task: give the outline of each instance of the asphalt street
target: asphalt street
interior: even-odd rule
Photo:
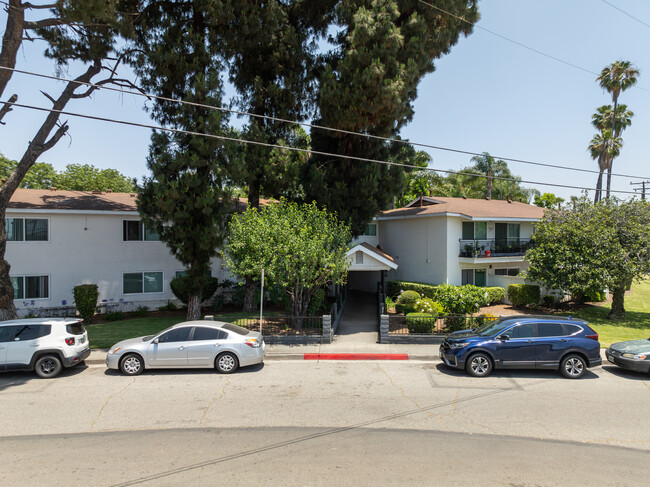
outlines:
[[[626,372],[608,365],[590,370],[583,379],[575,381],[547,371],[498,371],[488,378],[476,379],[435,362],[396,361],[273,361],[224,376],[211,371],[147,371],[138,377],[124,377],[98,364],[67,371],[57,379],[43,381],[26,372],[0,375],[0,485],[84,484],[89,485],[195,485],[296,485],[453,485],[631,485],[645,478],[650,460],[650,376]]]

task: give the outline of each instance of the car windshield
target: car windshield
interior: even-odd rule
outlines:
[[[491,336],[496,335],[503,331],[503,330],[516,323],[516,320],[508,319],[503,319],[495,321],[491,321],[478,328],[473,331],[479,336]]]

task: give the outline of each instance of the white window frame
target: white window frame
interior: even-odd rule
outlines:
[[[122,219],[121,229],[122,237],[122,242],[161,242],[159,234],[157,239],[154,240],[150,239],[146,239],[145,237],[147,230],[144,225],[143,221],[139,219]],[[142,239],[135,240],[131,240],[125,239],[125,222],[137,222],[140,224]]]
[[[377,223],[367,223],[366,228],[365,227],[363,236],[370,237],[376,237],[377,235],[378,227]],[[374,226],[375,230],[375,231],[374,235],[365,232],[371,226]]]
[[[36,301],[51,300],[51,283],[52,279],[50,274],[26,274],[24,275],[10,275],[10,278],[19,278],[23,279],[23,297],[19,298],[14,298],[14,301],[24,301],[28,300],[32,301]],[[26,284],[25,279],[31,277],[39,277],[37,278],[47,277],[47,297],[34,298],[34,297],[25,297],[26,289]]]
[[[7,243],[12,244],[22,243],[37,244],[42,244],[49,243],[51,239],[51,223],[49,217],[45,217],[17,216],[6,216],[5,220],[8,221],[9,219],[14,220],[22,220],[22,240],[8,240],[7,238]],[[47,222],[47,240],[26,240],[26,230],[25,219],[33,220],[43,220]]]
[[[518,268],[513,268],[507,267],[509,268],[495,268],[494,270],[494,274],[497,275],[505,277],[515,277],[519,275],[522,271],[522,269]],[[514,276],[508,274],[508,271],[512,271],[510,270],[516,270],[518,275]],[[497,274],[497,271],[504,271],[507,273],[503,274]]]
[[[160,270],[148,270],[144,271],[122,271],[122,295],[126,296],[143,295],[155,295],[164,293],[164,286],[165,278],[164,271]],[[124,287],[124,278],[125,274],[142,274],[142,291],[135,293],[126,293]],[[157,291],[149,292],[144,291],[144,273],[161,273],[161,291]]]

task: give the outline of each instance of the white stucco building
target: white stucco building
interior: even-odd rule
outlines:
[[[18,189],[12,198],[6,216],[7,243],[6,258],[11,266],[10,275],[14,288],[14,301],[20,316],[41,308],[65,307],[73,305],[73,286],[93,282],[99,286],[99,301],[129,310],[141,305],[153,309],[175,299],[168,283],[185,269],[170,253],[165,244],[143,227],[136,206],[136,194]],[[425,197],[415,201],[406,207],[382,212],[353,243],[348,255],[350,264],[349,287],[375,293],[378,283],[393,279],[430,283],[469,284],[506,287],[513,282],[522,282],[517,276],[526,266],[523,255],[533,230],[533,223],[543,217],[543,209],[518,202],[478,199]],[[232,278],[219,257],[211,261],[211,275],[221,280]],[[239,211],[245,208],[246,200],[239,200]]]

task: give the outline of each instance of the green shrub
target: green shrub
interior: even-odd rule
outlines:
[[[117,321],[124,320],[125,316],[124,312],[120,311],[115,311],[107,313],[106,313],[103,318],[107,321]]]
[[[396,312],[407,314],[413,312],[415,303],[421,298],[418,292],[408,290],[401,293],[397,301],[396,308]]]
[[[326,295],[325,290],[321,288],[322,289],[318,289],[311,299],[308,308],[308,315],[311,316],[319,312],[323,307],[326,301]]]
[[[98,295],[98,286],[95,284],[84,284],[73,287],[74,302],[75,306],[85,323],[90,323],[95,313],[97,307]]]
[[[421,333],[433,333],[435,330],[435,324],[437,319],[436,315],[428,313],[420,313],[415,312],[406,314],[406,324],[410,334]]]
[[[131,312],[134,317],[144,317],[148,314],[149,308],[145,306],[138,306],[135,311]]]
[[[393,300],[390,296],[386,296],[385,301],[386,311],[395,306],[395,302]]]
[[[508,298],[514,307],[534,306],[538,305],[540,298],[540,288],[538,285],[524,284],[512,284],[508,286]]]
[[[487,287],[485,289],[487,293],[487,301],[484,305],[488,306],[502,303],[506,296],[506,292],[504,288],[500,287]]]
[[[449,332],[449,333],[453,332],[467,329],[473,327],[468,324],[467,317],[458,315],[453,315],[445,317],[445,331]]]
[[[387,294],[392,297],[399,296],[402,291],[414,291],[421,295],[420,296],[429,298],[436,301],[436,290],[437,286],[431,284],[402,281],[388,281]]]
[[[470,285],[460,286],[454,286],[444,284],[437,286],[437,300],[449,313],[462,315],[476,313],[481,307],[487,303],[487,293],[485,288]]]
[[[183,304],[188,305],[190,294],[192,290],[198,283],[197,283],[186,276],[180,276],[182,277],[177,277],[171,280],[170,287],[173,293]],[[211,298],[217,290],[219,286],[219,282],[217,278],[211,277],[205,277],[205,279],[201,295],[201,303]]]
[[[172,301],[168,300],[167,304],[164,305],[157,308],[159,312],[160,311],[164,311],[162,312],[170,311],[174,311],[178,309],[178,305],[177,307]]]
[[[432,314],[436,316],[445,314],[445,310],[441,304],[428,298],[422,298],[415,302],[414,308],[415,312],[420,313],[425,313]]]
[[[544,295],[542,298],[543,304],[547,307],[553,307],[555,303],[555,297],[552,295]]]

